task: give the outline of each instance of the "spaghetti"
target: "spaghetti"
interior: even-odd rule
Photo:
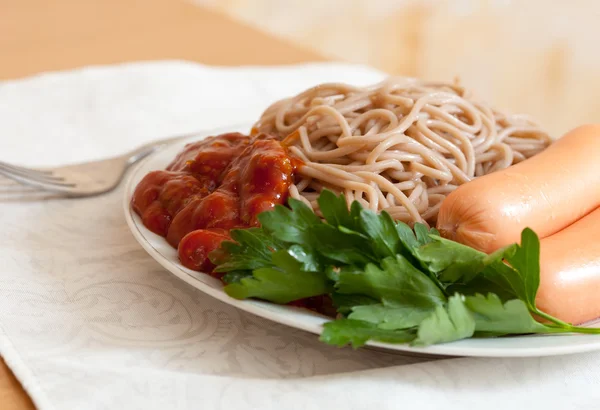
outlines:
[[[280,100],[269,107],[254,126],[253,132],[265,132],[281,140],[290,153],[305,162],[297,171],[297,180],[289,188],[290,196],[303,201],[319,214],[316,198],[324,187],[345,195],[349,204],[354,200],[375,211],[386,210],[395,219],[410,223],[420,222],[434,225],[442,201],[453,190],[472,179],[507,167],[532,156],[546,148],[551,142],[550,136],[528,117],[504,114],[471,97],[470,93],[459,85],[424,81],[408,78],[391,78],[381,83],[365,88],[335,83],[318,85],[290,98]]]

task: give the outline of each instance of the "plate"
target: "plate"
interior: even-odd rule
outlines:
[[[224,292],[222,282],[208,275],[190,270],[180,264],[176,250],[169,245],[164,238],[153,233],[144,227],[138,215],[131,209],[130,201],[137,184],[149,171],[165,169],[185,144],[212,135],[235,131],[246,132],[250,129],[250,125],[203,132],[194,137],[171,144],[149,156],[135,166],[127,176],[123,200],[123,205],[126,221],[134,237],[147,252],[168,271],[190,285],[211,296],[237,308],[275,322],[316,334],[320,334],[324,323],[331,319],[302,308],[278,305],[255,300],[238,300],[231,298]],[[466,356],[483,357],[525,357],[558,355],[600,350],[600,335],[563,334],[559,335],[540,335],[522,336],[488,339],[468,339],[455,342],[424,347],[412,347],[408,345],[368,342],[370,347],[416,355]]]

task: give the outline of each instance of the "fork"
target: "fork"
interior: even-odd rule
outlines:
[[[58,192],[70,197],[81,197],[98,195],[112,190],[119,184],[128,168],[150,154],[167,146],[168,144],[198,135],[200,133],[193,133],[154,141],[141,146],[134,150],[120,156],[96,161],[52,168],[43,169],[24,167],[0,161],[0,174],[22,184],[42,189],[47,191]]]

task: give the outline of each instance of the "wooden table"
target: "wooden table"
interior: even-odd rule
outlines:
[[[69,69],[88,65],[117,63],[136,60],[181,59],[216,65],[235,65],[258,64],[263,65],[286,64],[325,60],[322,56],[263,33],[221,15],[179,0],[0,0],[0,79],[11,79],[30,75],[44,71]],[[33,409],[34,405],[0,357],[0,410]]]

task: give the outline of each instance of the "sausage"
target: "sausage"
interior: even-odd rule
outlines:
[[[542,238],[552,235],[589,213],[600,205],[600,155],[600,124],[582,126],[573,130],[539,154],[509,168],[480,177],[461,186],[449,195],[443,202],[438,216],[437,227],[442,236],[470,246],[487,253],[492,252],[502,247],[519,241],[521,231],[526,227],[530,227]]]
[[[600,317],[600,243],[597,232],[600,225],[600,207],[578,221],[564,229],[542,240],[540,250],[540,285],[536,300],[537,307],[545,312],[571,323],[579,324]]]

